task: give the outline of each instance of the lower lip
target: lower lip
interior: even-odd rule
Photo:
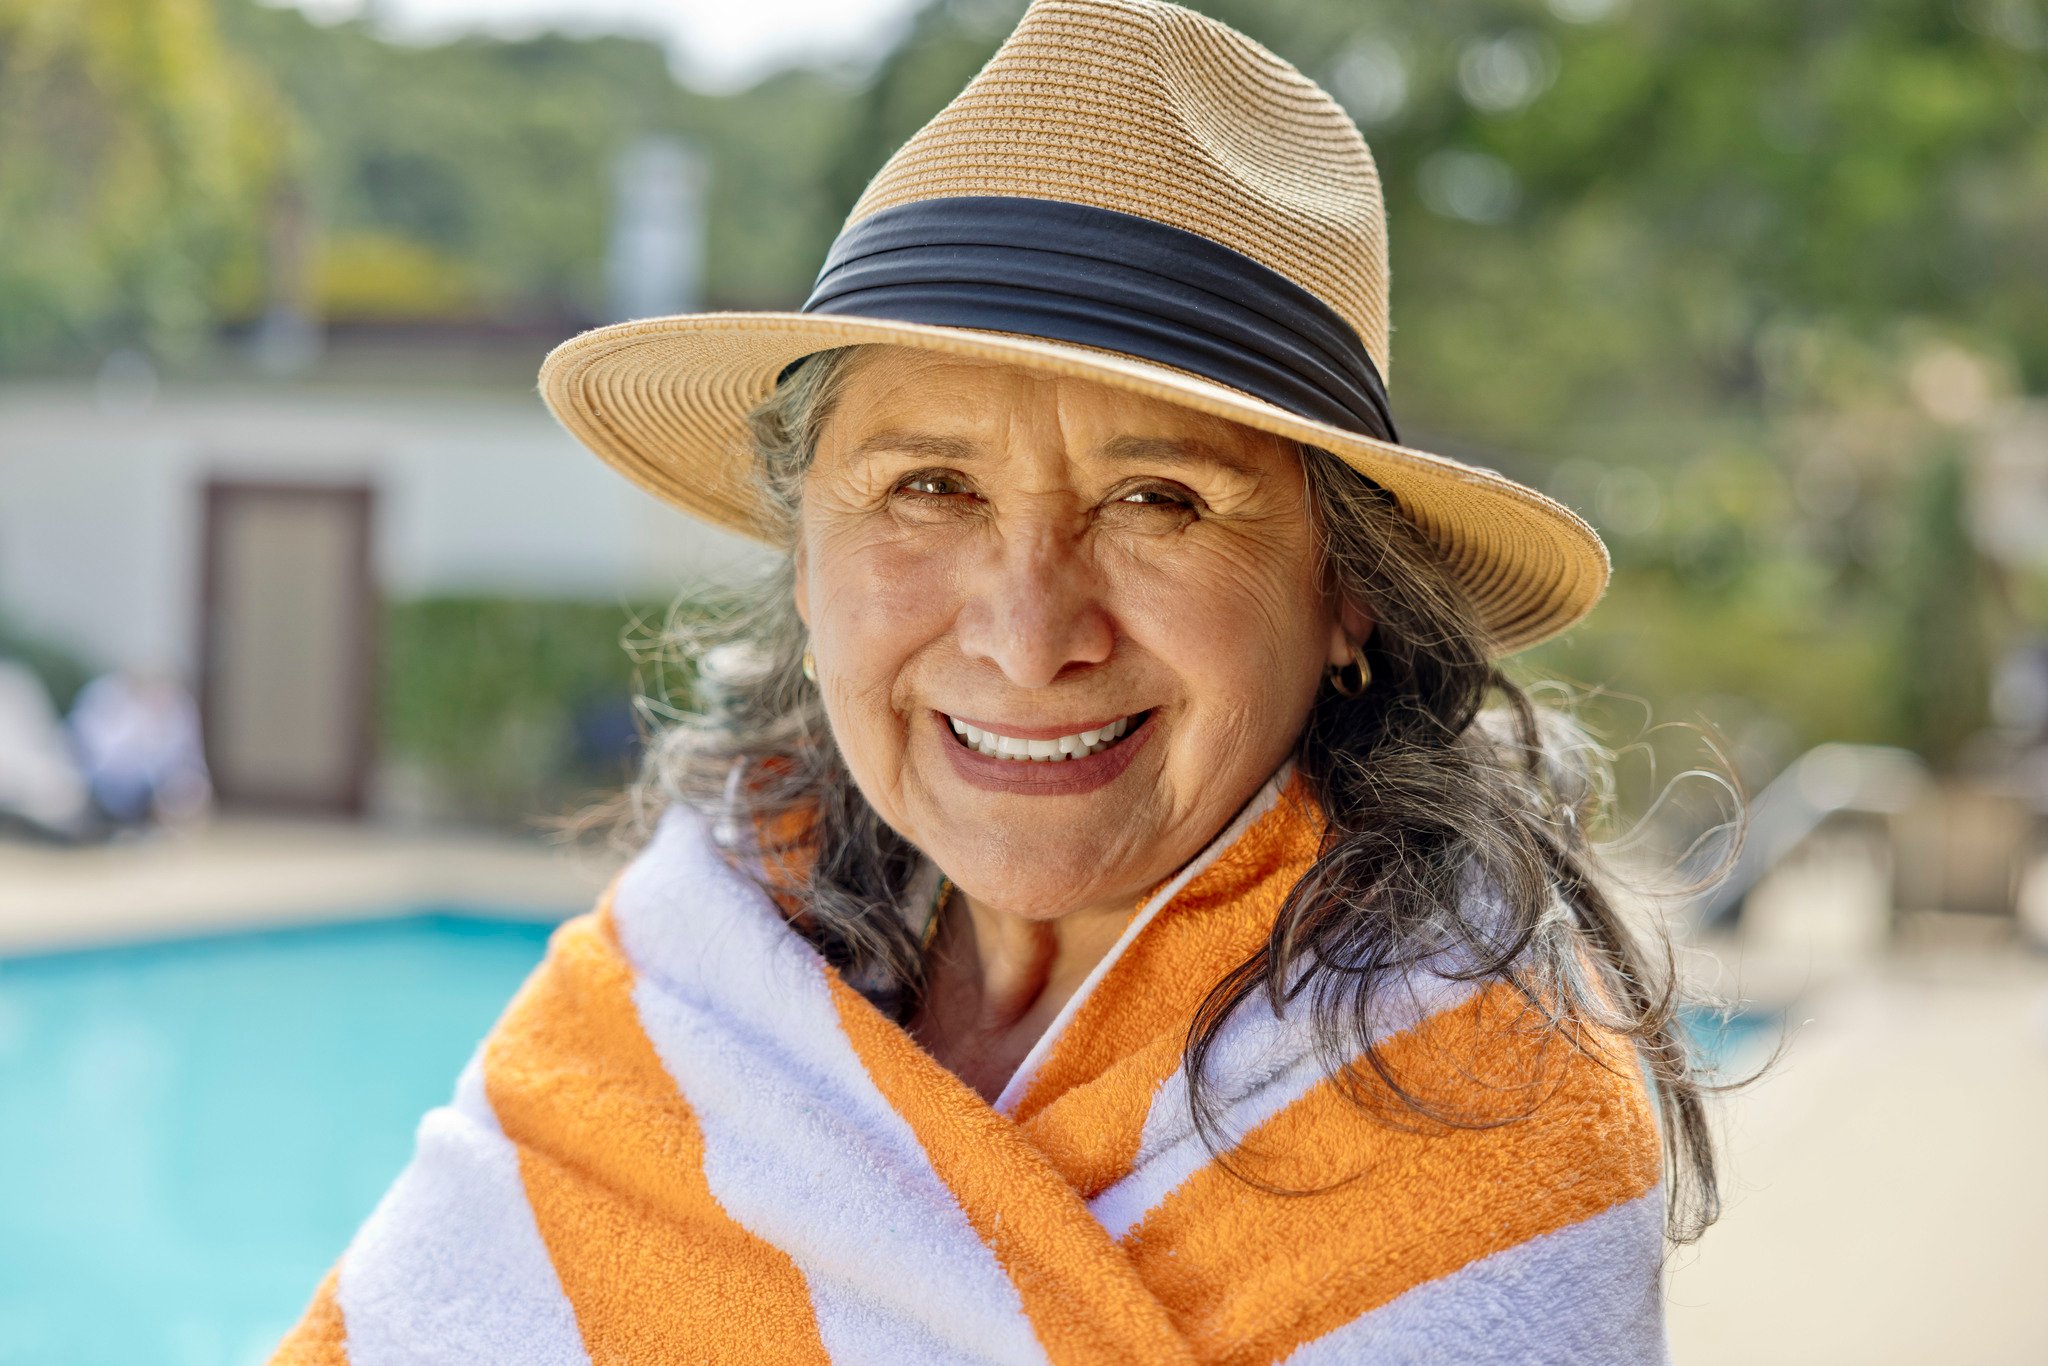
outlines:
[[[1087,756],[1059,761],[1035,761],[992,758],[964,745],[952,730],[949,717],[933,711],[942,748],[963,780],[986,791],[1033,795],[1072,795],[1092,792],[1113,781],[1124,772],[1153,732],[1156,711],[1146,714],[1144,721],[1115,744]]]

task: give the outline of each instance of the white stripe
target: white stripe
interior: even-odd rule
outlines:
[[[1669,1361],[1663,1315],[1663,1190],[1662,1186],[1574,1224],[1534,1237],[1417,1287],[1300,1348],[1286,1359],[1286,1366],[1334,1366],[1371,1360],[1377,1366],[1449,1362],[1502,1366],[1638,1366]]]
[[[543,1366],[588,1366],[589,1361],[570,1306],[528,1205],[514,1146],[504,1135],[484,1093],[481,1046],[461,1073],[453,1103],[428,1111],[418,1125],[414,1156],[357,1234],[340,1261],[337,1293],[351,1366],[515,1361]]]
[[[699,1122],[705,1146],[704,1171],[712,1193],[733,1220],[790,1255],[806,1279],[825,1345],[834,1362],[1045,1362],[1016,1290],[934,1169],[910,1125],[881,1095],[839,1023],[821,958],[790,929],[764,893],[724,863],[699,817],[680,805],[666,814],[652,844],[622,877],[613,905],[619,935],[635,971],[639,1021]]]
[[[1105,956],[1094,967],[1033,1046],[994,1102],[997,1112],[1011,1115],[1057,1042],[1097,985],[1163,908],[1197,876],[1208,868],[1264,814],[1274,808],[1294,768],[1291,757],[1277,770],[1228,825],[1141,908]]]
[[[1292,1016],[1277,1016],[1262,990],[1241,1001],[1220,1029],[1204,1068],[1204,1083],[1221,1116],[1216,1137],[1226,1147],[1233,1146],[1307,1093],[1328,1075],[1314,1050],[1307,993],[1296,997]],[[1183,1065],[1155,1089],[1130,1174],[1099,1193],[1089,1206],[1111,1237],[1121,1240],[1214,1157],[1195,1128]],[[1486,982],[1449,976],[1474,966],[1474,955],[1455,942],[1426,957],[1380,987],[1373,997],[1366,1033],[1378,1046],[1471,998]],[[1489,942],[1498,937],[1508,907],[1497,886],[1469,866],[1457,885],[1465,920]],[[1296,984],[1316,968],[1318,963],[1297,964]]]

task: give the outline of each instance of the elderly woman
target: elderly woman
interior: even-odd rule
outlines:
[[[870,183],[801,313],[672,317],[597,329],[558,348],[542,373],[552,410],[595,451],[660,495],[784,551],[774,580],[732,613],[676,619],[693,698],[651,748],[641,805],[653,834],[595,912],[565,924],[278,1355],[284,1361],[1638,1362],[1664,1358],[1659,1265],[1681,1185],[1715,1196],[1699,1093],[1655,960],[1618,917],[1584,829],[1601,786],[1494,661],[1583,617],[1608,576],[1599,539],[1567,509],[1503,477],[1399,444],[1385,395],[1387,261],[1377,174],[1357,131],[1316,85],[1235,31],[1156,0],[1038,0],[989,66]]]

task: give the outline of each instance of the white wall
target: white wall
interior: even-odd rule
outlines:
[[[663,597],[708,578],[730,578],[759,563],[763,553],[743,540],[711,530],[635,488],[560,429],[536,397],[358,390],[165,388],[144,406],[108,407],[89,386],[0,386],[0,615],[101,665],[164,663],[191,674],[196,631],[203,484],[209,478],[369,482],[378,490],[377,569],[388,595],[481,591],[584,598]]]

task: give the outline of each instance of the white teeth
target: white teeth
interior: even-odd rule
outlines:
[[[1085,757],[1119,740],[1129,731],[1133,717],[1126,717],[1100,728],[1047,740],[1029,740],[1001,735],[949,717],[950,724],[966,745],[989,757],[1030,762],[1058,762]]]

